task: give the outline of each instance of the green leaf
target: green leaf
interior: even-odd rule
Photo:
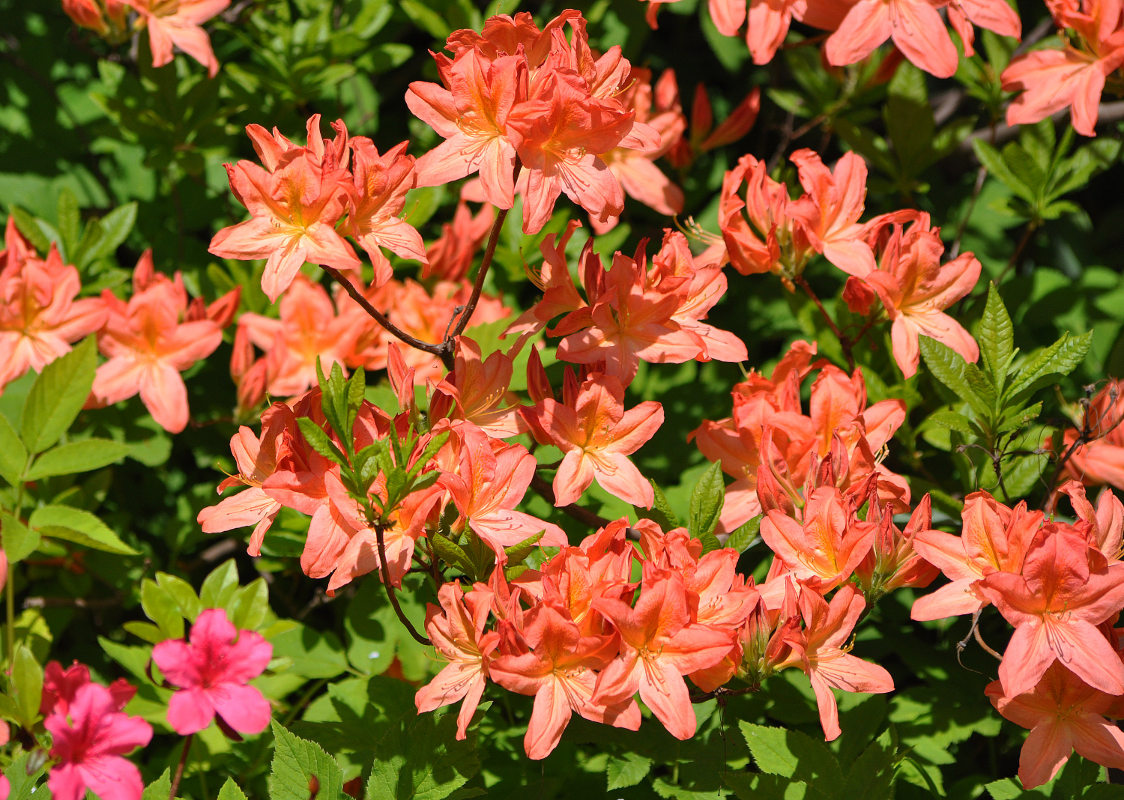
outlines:
[[[156,584],[175,600],[180,614],[189,621],[193,621],[203,609],[203,604],[191,585],[186,581],[170,574],[158,571],[155,576]]]
[[[0,476],[11,485],[15,486],[22,482],[22,474],[27,463],[28,453],[15,430],[4,415],[0,414]]]
[[[239,583],[236,565],[233,560],[228,560],[211,572],[204,580],[200,589],[199,596],[204,608],[224,608],[238,589]]]
[[[1016,194],[1029,202],[1033,201],[1035,193],[1008,165],[1006,161],[996,148],[981,139],[973,139],[971,143],[977,157],[983,166]]]
[[[897,760],[895,749],[891,742],[890,732],[886,731],[867,747],[863,752],[851,765],[840,796],[845,798],[866,796],[892,798],[892,785],[895,779]]]
[[[97,224],[101,230],[101,235],[94,246],[84,254],[86,262],[90,263],[112,255],[121,244],[125,241],[135,224],[137,213],[137,202],[130,202],[111,211],[99,220]]]
[[[662,490],[654,480],[649,479],[654,491],[654,501],[651,509],[635,508],[639,518],[651,519],[655,522],[665,531],[678,527],[680,522]]]
[[[1053,376],[1068,375],[1085,358],[1092,341],[1092,331],[1072,338],[1067,332],[1051,345],[1038,353],[1030,362],[1018,372],[1009,390],[1009,397],[1016,398],[1021,394],[1037,388],[1037,383]]]
[[[96,470],[123,459],[133,449],[126,443],[106,439],[92,438],[57,446],[45,452],[36,459],[24,478],[29,481],[51,476],[80,473]]]
[[[5,554],[10,563],[15,563],[24,559],[38,548],[41,538],[39,533],[23,524],[20,520],[8,512],[0,510],[0,535],[2,539]]]
[[[268,611],[268,586],[263,578],[258,578],[247,585],[238,589],[227,609],[231,621],[237,629],[253,630],[260,626],[264,621]]]
[[[23,407],[20,430],[20,437],[30,452],[39,453],[54,444],[72,424],[81,410],[88,396],[94,379],[97,361],[95,336],[88,336],[69,353],[47,365],[33,383]]]
[[[1002,393],[1007,370],[1014,353],[1013,325],[995,284],[990,283],[985,309],[979,324],[977,336],[980,351],[997,392]]]
[[[171,787],[170,770],[166,768],[157,780],[146,786],[140,800],[168,800],[171,793]]]
[[[607,791],[612,791],[637,785],[647,776],[651,769],[653,762],[651,758],[636,753],[626,752],[621,757],[610,755],[606,769]]]
[[[306,417],[300,417],[297,421],[301,432],[309,446],[320,455],[341,466],[347,465],[347,460],[337,446],[323,430],[312,420]]]
[[[228,777],[220,789],[216,800],[247,800],[247,796],[244,793],[232,779]]]
[[[32,247],[45,254],[50,249],[51,239],[44,232],[35,217],[22,209],[14,205],[10,207],[10,214],[15,220],[18,229]]]
[[[467,574],[472,574],[473,568],[472,562],[466,551],[455,542],[441,534],[435,533],[428,537],[438,557],[446,563],[456,567]]]
[[[176,600],[169,592],[161,588],[153,581],[147,578],[142,581],[141,588],[141,602],[142,608],[147,617],[155,623],[167,639],[182,639],[184,635],[184,620]]]
[[[759,533],[760,525],[764,515],[759,514],[742,525],[737,528],[730,536],[725,545],[741,553],[746,550],[759,540]]]
[[[843,783],[843,774],[835,757],[825,744],[797,731],[758,725],[742,721],[739,726],[756,763],[762,772],[806,782],[813,788],[817,788],[829,795],[834,795]]]
[[[516,565],[524,561],[534,550],[546,531],[541,531],[512,546],[503,548],[508,558],[507,564]]]
[[[705,471],[696,484],[691,497],[688,528],[693,537],[703,539],[712,535],[718,521],[724,502],[725,485],[720,462],[714,462]]]
[[[940,409],[926,418],[923,425],[932,425],[962,433],[969,436],[974,436],[977,432],[971,420],[963,414],[946,409]]]
[[[318,800],[335,800],[343,797],[343,786],[342,773],[337,762],[316,743],[299,738],[275,721],[270,721],[275,739],[274,751],[268,783],[270,800],[308,800],[312,796]]]
[[[15,648],[11,679],[17,707],[21,715],[20,722],[30,729],[39,712],[42,699],[43,677],[43,670],[28,647],[21,644]]]
[[[971,406],[982,418],[987,419],[992,414],[992,408],[979,397],[973,389],[968,377],[968,364],[960,355],[943,344],[923,335],[920,339],[920,349],[926,365],[934,377]]]
[[[91,548],[123,555],[138,555],[139,552],[126,544],[100,519],[90,512],[64,505],[49,505],[35,509],[32,513],[28,524],[44,536],[69,541]]]
[[[70,262],[73,258],[73,250],[77,246],[81,231],[81,222],[78,201],[72,190],[67,187],[60,192],[57,205],[58,227],[62,245],[64,258]]]

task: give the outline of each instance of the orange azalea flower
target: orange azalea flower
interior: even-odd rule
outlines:
[[[1037,122],[1068,106],[1072,109],[1072,125],[1077,132],[1087,136],[1094,136],[1100,101],[1107,77],[1124,66],[1124,6],[1117,0],[1077,0],[1049,4],[1059,28],[1070,28],[1078,35],[1066,38],[1067,46],[1062,50],[1045,49],[1023,54],[1013,59],[1001,76],[1004,90],[1025,90],[1008,106],[1007,120],[1010,125]]]
[[[101,328],[106,318],[107,308],[100,298],[75,299],[80,291],[80,277],[74,266],[64,264],[57,248],[52,244],[45,261],[37,256],[15,227],[14,218],[9,217],[5,234],[5,250],[0,251],[0,393],[6,385],[31,369],[40,371],[49,363],[70,351],[72,343]]]
[[[179,274],[173,280],[154,272],[151,251],[146,251],[138,263],[133,276],[134,293],[127,303],[105,289],[102,295],[109,317],[98,337],[99,350],[110,359],[98,368],[91,392],[91,401],[98,406],[114,404],[138,393],[154,420],[171,433],[178,433],[186,427],[189,417],[186,387],[180,373],[212,353],[222,341],[221,324],[213,318],[193,318],[189,311],[187,294]],[[227,311],[229,304],[220,298],[210,308]]]
[[[891,335],[894,358],[906,379],[916,374],[920,356],[918,337],[923,334],[943,343],[961,355],[966,361],[975,362],[980,353],[973,337],[944,310],[969,293],[978,281],[982,264],[970,253],[964,253],[944,265],[939,264],[944,247],[938,235],[939,229],[930,229],[928,214],[921,213],[908,229],[899,223],[892,223],[892,231],[880,248],[877,270],[859,276],[875,290],[892,322]]]
[[[624,387],[615,377],[593,372],[578,386],[569,376],[562,403],[546,397],[533,407],[520,409],[520,413],[529,425],[540,443],[555,445],[566,453],[556,473],[553,485],[557,506],[564,506],[575,502],[594,480],[608,492],[636,506],[651,507],[654,497],[651,485],[627,457],[651,438],[664,420],[663,408],[659,402],[646,401],[625,412],[623,404]]]
[[[986,693],[1000,714],[1030,731],[1020,753],[1019,777],[1025,789],[1032,789],[1050,781],[1068,760],[1073,751],[1098,764],[1117,769],[1124,769],[1124,734],[1115,723],[1104,718],[1124,716],[1119,698],[1089,686],[1059,662],[1053,662],[1033,690],[1014,696],[1004,692],[1000,681],[994,681],[987,686]]]
[[[138,27],[147,27],[154,67],[160,67],[172,62],[174,47],[178,48],[208,68],[208,73],[212,78],[217,73],[219,65],[208,36],[201,25],[227,8],[231,0],[123,0],[139,14]]]
[[[994,571],[980,582],[977,589],[1016,628],[999,666],[999,677],[1006,695],[1013,697],[1032,690],[1052,663],[1059,660],[1090,686],[1113,695],[1124,695],[1124,662],[1097,626],[1119,612],[1124,603],[1124,563],[1107,566],[1101,553],[1090,549],[1085,536],[1061,526],[1047,526],[1036,537],[1028,550],[1021,574]]]
[[[493,592],[482,584],[476,584],[466,596],[456,582],[444,584],[438,591],[439,607],[427,603],[426,630],[438,653],[449,662],[433,680],[417,692],[415,702],[419,714],[455,702],[463,700],[458,716],[457,740],[465,740],[467,729],[485,688],[490,661],[501,637],[494,631],[484,632],[493,603]]]
[[[245,260],[267,258],[261,286],[273,302],[292,283],[300,267],[307,261],[343,269],[359,269],[360,263],[350,245],[334,228],[345,211],[352,185],[347,172],[340,162],[342,147],[324,149],[319,133],[319,114],[308,120],[309,146],[278,153],[260,149],[266,168],[244,160],[235,165],[225,165],[235,197],[251,212],[252,219],[218,231],[210,243],[209,252],[217,256]],[[259,126],[251,126],[256,147],[260,138],[269,136]],[[346,139],[346,130],[339,135]]]

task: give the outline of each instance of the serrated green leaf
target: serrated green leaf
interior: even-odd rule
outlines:
[[[51,476],[80,473],[96,470],[119,461],[129,454],[132,448],[127,443],[104,439],[92,438],[56,446],[37,457],[24,478],[29,481]]]
[[[620,756],[610,755],[606,768],[607,790],[612,791],[637,785],[647,776],[651,769],[653,762],[651,758],[635,753],[627,752]]]
[[[217,800],[248,800],[245,794],[232,779],[228,777],[222,786],[217,796]]]
[[[888,730],[867,747],[863,752],[850,766],[840,797],[864,797],[893,798],[893,785],[896,774],[897,757]]]
[[[934,377],[971,406],[982,418],[987,419],[992,413],[992,407],[976,394],[968,378],[968,364],[960,355],[943,344],[923,335],[919,341],[921,352],[927,367]]]
[[[30,729],[39,712],[42,699],[43,677],[43,669],[27,646],[20,644],[15,647],[11,676],[14,698],[21,717],[19,721]]]
[[[271,721],[275,742],[268,785],[270,800],[307,800],[314,795],[317,800],[337,800],[344,797],[342,773],[336,761],[316,743],[299,738],[275,721]]]
[[[1068,375],[1085,357],[1092,341],[1092,331],[1072,338],[1067,332],[1051,345],[1032,357],[1029,363],[1016,374],[1009,390],[1009,395],[1013,400],[1025,392],[1033,390],[1038,382],[1055,375],[1060,376]]]
[[[168,800],[171,793],[171,787],[170,770],[166,769],[158,779],[145,787],[141,800]]]
[[[693,537],[701,539],[713,534],[723,507],[725,486],[720,462],[715,462],[710,465],[697,482],[691,496],[688,528]]]
[[[995,284],[990,283],[985,309],[979,324],[977,338],[981,355],[990,374],[996,391],[1002,393],[1007,373],[1007,369],[1014,354],[1013,325]]]
[[[763,726],[741,721],[739,726],[756,764],[762,772],[806,782],[814,788],[818,786],[829,787],[827,794],[835,794],[835,787],[843,785],[843,774],[835,757],[825,744],[795,730]]]
[[[977,435],[977,432],[971,420],[963,414],[946,409],[940,409],[926,418],[923,425],[933,425],[962,433],[969,436]]]
[[[127,545],[99,518],[90,512],[64,505],[49,505],[34,509],[27,523],[42,535],[50,538],[61,539],[95,549],[123,555],[139,555],[138,551]]]
[[[33,552],[40,545],[40,534],[27,526],[9,512],[0,511],[0,536],[2,540],[5,554],[9,563],[15,563],[24,559]]]
[[[20,437],[30,453],[40,453],[55,443],[71,425],[81,410],[88,396],[95,376],[97,361],[95,336],[88,336],[70,352],[46,366],[34,382],[24,403],[20,428]]]
[[[27,463],[28,454],[18,434],[5,417],[0,413],[0,476],[11,485],[15,486],[22,481],[22,474]]]
[[[297,421],[301,432],[309,446],[316,452],[336,464],[342,466],[347,465],[347,460],[337,446],[323,430],[312,420],[306,417],[300,417]]]

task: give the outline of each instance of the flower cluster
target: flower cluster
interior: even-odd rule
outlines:
[[[1074,750],[1104,766],[1124,767],[1124,734],[1104,718],[1124,716],[1124,665],[1115,622],[1124,606],[1124,566],[1121,562],[1124,506],[1109,490],[1103,493],[1095,510],[1081,485],[1072,481],[1061,488],[1071,498],[1078,517],[1074,524],[1048,519],[1041,512],[1029,510],[1023,502],[1010,509],[984,491],[970,495],[964,503],[962,535],[957,536],[932,530],[916,533],[913,546],[952,581],[914,603],[913,619],[926,620],[979,612],[992,605],[1015,629],[999,664],[999,679],[988,686],[987,694],[1002,715],[1031,730],[1023,747],[1019,775],[1026,789],[1049,782]]]

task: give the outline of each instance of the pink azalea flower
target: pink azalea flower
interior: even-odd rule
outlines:
[[[50,714],[44,724],[54,739],[49,755],[60,762],[50,770],[48,785],[55,800],[82,800],[88,789],[104,800],[140,800],[144,787],[138,768],[123,756],[136,748],[146,746],[152,737],[152,728],[146,721],[120,713],[117,700],[109,689],[98,684],[88,683],[78,688],[67,710]]]
[[[169,639],[154,646],[152,657],[168,682],[179,689],[171,698],[168,709],[168,720],[174,730],[184,736],[207,728],[217,712],[220,727],[228,726],[239,733],[259,733],[268,726],[271,714],[269,704],[258,689],[248,686],[248,682],[263,672],[272,656],[272,646],[258,633],[236,629],[222,609],[207,609],[200,613],[190,632],[190,642]]]

